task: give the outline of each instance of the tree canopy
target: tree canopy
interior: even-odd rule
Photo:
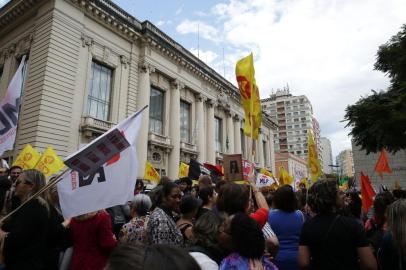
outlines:
[[[350,134],[353,138],[355,144],[368,153],[373,152],[377,152],[384,148],[388,151],[394,153],[402,149],[406,149],[406,24],[404,24],[400,32],[395,35],[386,43],[380,46],[377,53],[377,59],[374,68],[385,73],[390,79],[390,85],[386,91],[374,91],[368,96],[360,98],[354,105],[349,105],[346,109],[346,113],[343,120],[348,122],[346,126],[351,128]]]

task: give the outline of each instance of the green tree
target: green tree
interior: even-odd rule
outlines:
[[[348,121],[346,127],[350,127],[352,136],[355,143],[368,153],[373,152],[377,152],[384,148],[390,152],[394,153],[402,149],[406,149],[406,24],[402,26],[401,31],[391,38],[387,43],[380,46],[377,55],[377,59],[374,68],[385,73],[390,79],[390,85],[386,91],[376,91],[372,90],[372,94],[368,96],[360,98],[354,105],[349,105],[346,109],[346,113],[344,117],[344,121]]]

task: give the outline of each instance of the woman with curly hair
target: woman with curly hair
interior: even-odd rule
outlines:
[[[336,213],[338,197],[338,189],[335,181],[321,180],[313,184],[309,191],[309,195],[308,202],[311,210],[317,215],[304,223],[302,230],[299,243],[299,266],[303,269],[326,269],[335,270],[344,269],[348,270],[357,269],[369,269],[374,270],[378,268],[370,246],[366,238],[363,226],[353,218],[341,216]]]

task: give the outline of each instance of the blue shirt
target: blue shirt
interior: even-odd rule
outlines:
[[[299,269],[298,262],[298,252],[299,240],[301,232],[302,227],[304,222],[304,216],[302,212],[298,210],[291,212],[286,212],[277,209],[270,211],[268,221],[272,229],[275,233],[279,241],[279,250],[276,257],[275,256],[274,262],[278,267],[281,270],[287,269],[292,270]]]

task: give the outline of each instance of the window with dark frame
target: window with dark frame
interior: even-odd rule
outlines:
[[[184,101],[181,101],[180,104],[180,138],[182,142],[185,142],[190,143],[190,104]]]
[[[100,120],[108,121],[110,112],[110,103],[112,83],[112,78],[113,70],[97,62],[92,61],[90,82],[89,85],[89,90],[87,104],[87,115]]]
[[[158,89],[151,86],[150,100],[149,121],[149,131],[156,134],[163,135],[163,127],[164,105],[164,92]]]

